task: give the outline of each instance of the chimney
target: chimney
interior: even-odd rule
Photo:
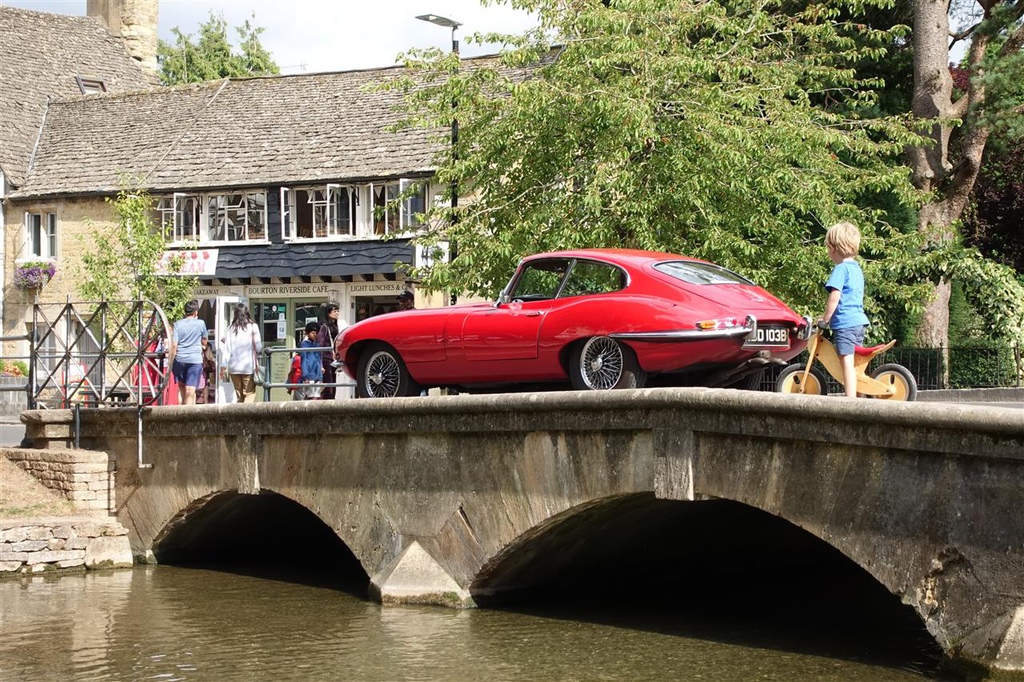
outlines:
[[[158,0],[87,0],[87,16],[95,17],[103,21],[112,34],[122,38],[130,55],[136,60],[154,77],[158,72],[159,68],[156,57],[158,38]]]

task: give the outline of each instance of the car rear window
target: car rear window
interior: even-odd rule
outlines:
[[[656,264],[652,266],[659,271],[674,278],[690,284],[701,285],[728,284],[737,284],[754,285],[751,281],[735,273],[720,266],[709,263],[689,261],[669,261]]]

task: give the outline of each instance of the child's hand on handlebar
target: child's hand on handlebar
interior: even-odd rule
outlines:
[[[817,321],[817,328],[823,330],[827,329],[829,325],[827,321],[820,317]]]

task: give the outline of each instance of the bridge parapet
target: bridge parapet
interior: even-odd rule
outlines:
[[[607,393],[568,393],[160,408],[144,413],[142,460],[153,468],[139,468],[135,410],[98,410],[81,413],[81,444],[116,456],[119,514],[138,553],[156,549],[192,518],[191,513],[227,490],[250,495],[270,489],[306,507],[330,526],[361,561],[381,601],[465,605],[522,585],[524,563],[556,560],[523,550],[543,535],[586,531],[587,510],[659,499],[685,503],[713,499],[732,500],[783,518],[841,551],[916,610],[948,655],[1006,670],[1024,670],[1024,420],[1018,411],[957,405],[899,403],[707,389],[650,389]],[[25,413],[26,435],[40,446],[67,440],[71,413]]]

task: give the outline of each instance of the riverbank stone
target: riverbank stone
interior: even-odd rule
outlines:
[[[109,536],[104,535],[93,539],[86,548],[84,562],[85,566],[90,569],[115,568],[130,568],[133,564],[133,556],[127,535]]]

